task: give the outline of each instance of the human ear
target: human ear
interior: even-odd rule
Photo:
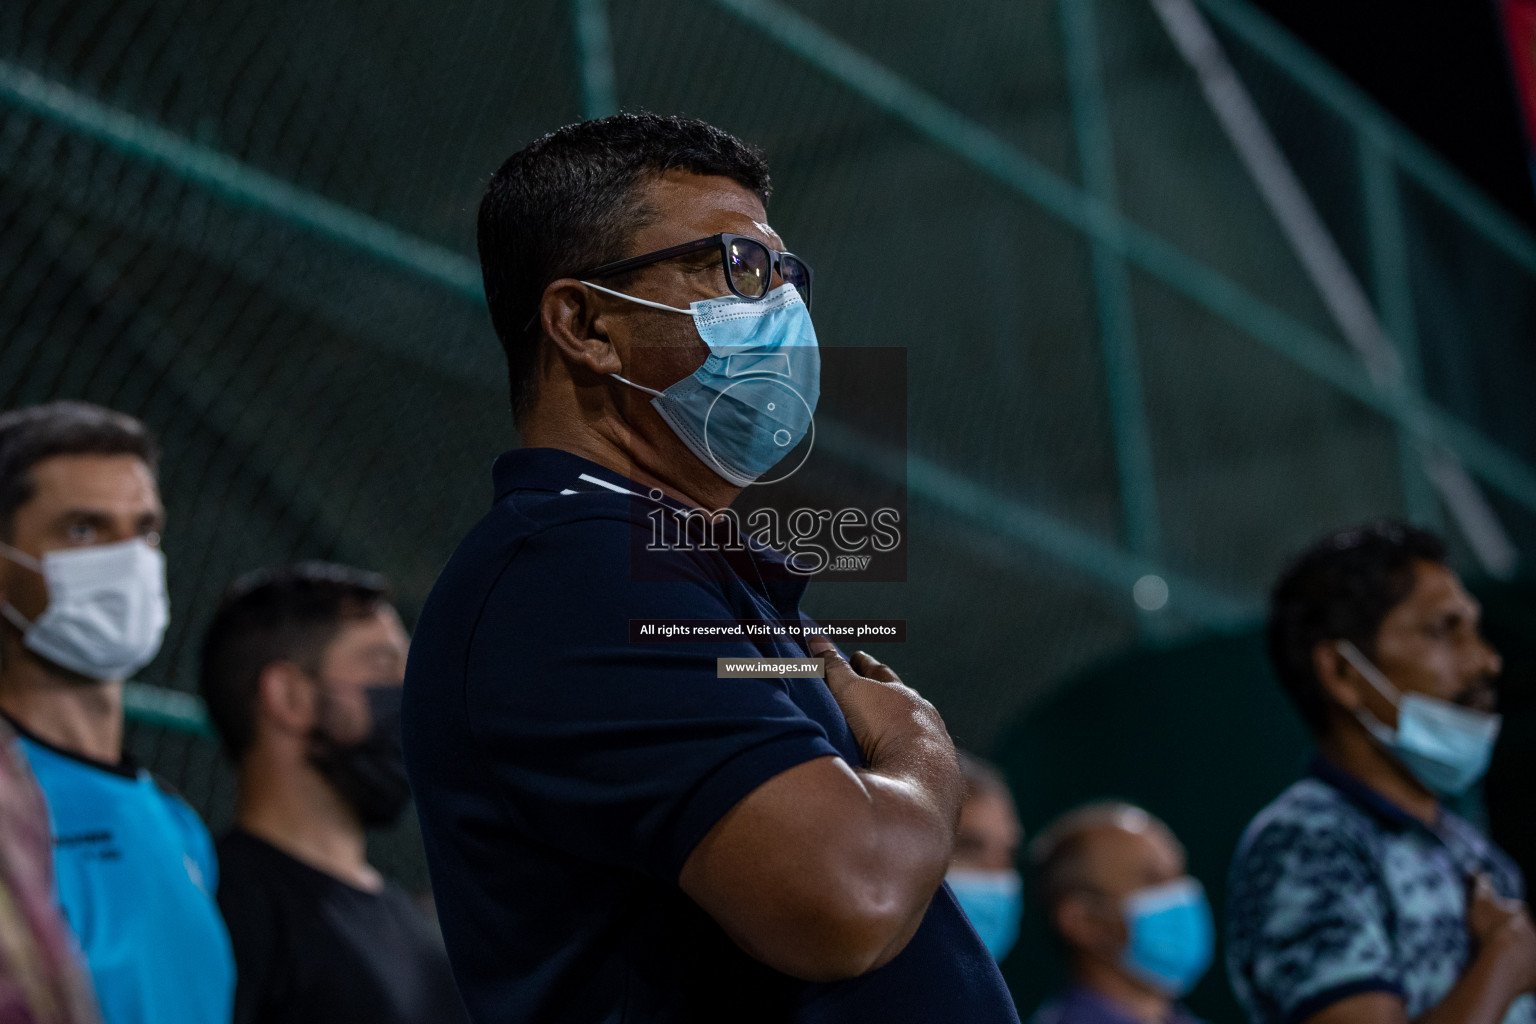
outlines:
[[[263,719],[282,732],[296,734],[306,734],[313,728],[318,712],[317,684],[306,672],[291,661],[274,661],[265,666],[258,677],[256,711],[258,719]]]
[[[1054,926],[1070,947],[1110,955],[1123,948],[1126,940],[1123,923],[1117,927],[1107,921],[1102,911],[1090,904],[1089,900],[1079,895],[1065,897],[1057,906],[1052,917]]]
[[[1347,711],[1353,712],[1361,706],[1362,700],[1356,681],[1359,676],[1340,650],[1336,639],[1318,642],[1312,650],[1313,671],[1323,689],[1335,703]]]
[[[591,289],[574,279],[562,278],[547,286],[542,296],[539,314],[543,331],[563,358],[600,375],[622,372],[623,364],[607,334],[611,318],[602,310]]]

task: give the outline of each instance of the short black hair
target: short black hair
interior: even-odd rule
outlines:
[[[259,570],[240,577],[225,591],[206,634],[202,648],[199,687],[210,718],[230,758],[238,763],[254,741],[257,689],[261,672],[275,661],[291,661],[312,674],[318,672],[323,651],[347,621],[368,617],[391,601],[391,586],[381,574],[324,562],[312,561]]]
[[[1306,550],[1284,571],[1272,591],[1266,633],[1268,655],[1281,683],[1309,728],[1319,736],[1328,729],[1328,702],[1314,669],[1313,650],[1319,642],[1349,639],[1367,658],[1374,658],[1378,632],[1387,615],[1407,597],[1415,583],[1415,562],[1425,561],[1444,565],[1448,557],[1445,542],[1432,533],[1398,521],[1383,521],[1333,533]]]
[[[16,511],[35,497],[35,484],[30,471],[37,464],[51,457],[73,455],[134,455],[143,461],[154,474],[158,472],[159,449],[147,426],[129,415],[86,402],[65,400],[0,413],[0,536],[10,538]]]
[[[626,113],[568,125],[546,135],[511,156],[490,179],[479,208],[478,245],[486,297],[493,324],[506,354],[514,419],[520,421],[530,405],[540,334],[529,322],[537,314],[544,289],[555,280],[629,255],[624,247],[653,214],[641,205],[637,193],[647,179],[673,169],[729,178],[755,194],[766,205],[771,191],[768,167],[762,154],[723,130],[698,120],[645,113]]]

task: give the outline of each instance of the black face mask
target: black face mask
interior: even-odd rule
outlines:
[[[354,810],[366,827],[388,827],[398,819],[410,798],[401,745],[401,706],[402,688],[398,686],[372,686],[364,689],[372,719],[372,730],[362,740],[349,744],[340,744],[321,726],[317,726],[310,739],[309,760]]]

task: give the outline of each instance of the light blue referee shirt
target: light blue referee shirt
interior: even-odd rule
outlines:
[[[229,938],[216,903],[217,869],[212,840],[194,811],[181,799],[163,790],[145,769],[107,765],[47,744],[16,724],[24,751],[47,800],[55,850],[55,871],[59,903],[84,952],[106,1024],[226,1024],[231,1019],[235,974]]]

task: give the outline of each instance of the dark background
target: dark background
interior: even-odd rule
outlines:
[[[1492,0],[1346,0],[1255,0],[1255,5],[1264,10],[1335,67],[1350,78],[1500,204],[1529,225],[1536,225],[1536,196],[1533,192],[1526,141],[1498,10]]]

